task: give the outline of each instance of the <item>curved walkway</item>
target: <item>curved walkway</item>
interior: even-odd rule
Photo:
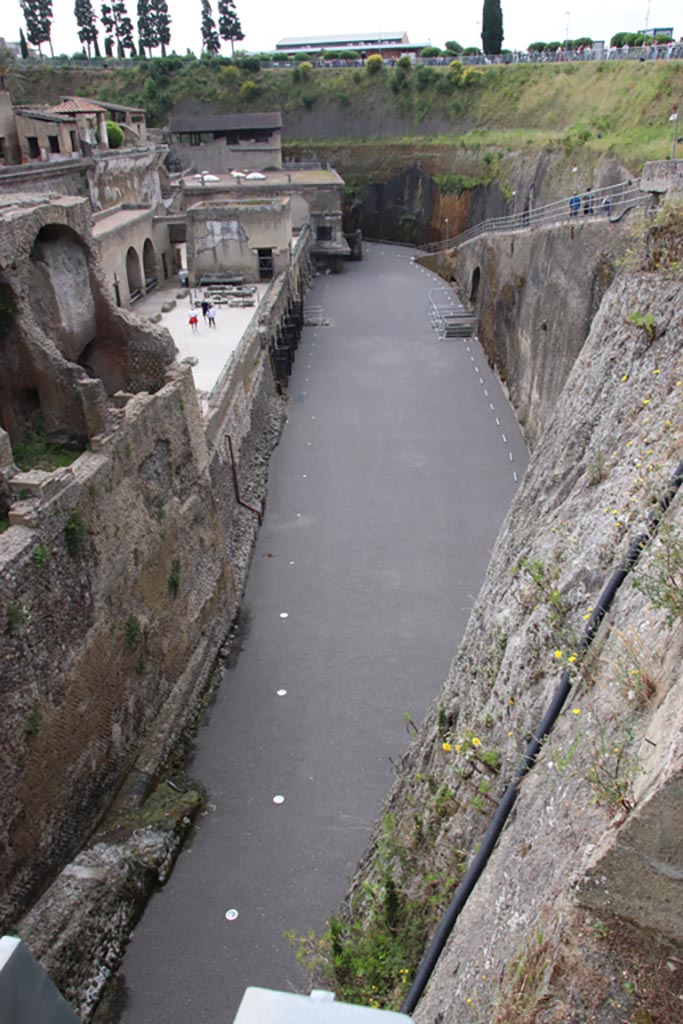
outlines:
[[[283,931],[319,929],[338,906],[392,780],[392,765],[406,747],[406,713],[419,722],[446,677],[501,521],[526,463],[526,450],[506,401],[475,340],[440,341],[428,324],[428,295],[441,281],[414,263],[408,249],[367,246],[365,262],[348,264],[343,275],[317,278],[307,304],[321,306],[329,326],[305,328],[290,385],[290,416],[272,461],[267,512],[252,562],[243,617],[246,627],[238,657],[228,670],[199,737],[191,772],[208,790],[210,804],[191,848],[182,854],[166,887],[153,899],[134,936],[122,968],[120,1007],[113,1018],[125,1024],[229,1024],[248,983],[286,990],[303,984]]]

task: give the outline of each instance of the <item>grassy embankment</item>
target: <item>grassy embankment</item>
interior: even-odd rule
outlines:
[[[454,74],[449,68],[383,69],[373,76],[367,69],[253,70],[235,67],[224,60],[190,60],[174,57],[131,63],[130,67],[87,71],[48,67],[19,72],[12,81],[16,101],[51,102],[62,94],[79,93],[145,107],[152,125],[162,125],[181,101],[228,111],[282,110],[286,143],[292,143],[292,128],[309,148],[316,142],[358,143],[372,132],[365,145],[391,136],[395,148],[412,148],[419,137],[421,147],[427,138],[434,144],[474,151],[493,150],[499,152],[582,150],[595,158],[612,155],[637,172],[646,160],[666,158],[671,146],[670,112],[683,98],[683,61],[498,66]]]

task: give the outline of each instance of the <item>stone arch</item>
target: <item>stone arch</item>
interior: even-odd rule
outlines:
[[[472,303],[476,303],[480,286],[481,274],[480,266],[476,266],[472,274],[470,292],[469,298]]]
[[[144,293],[144,284],[140,260],[137,251],[132,245],[126,253],[126,272],[131,304],[140,299]]]
[[[29,278],[30,302],[33,314],[44,334],[49,337],[64,358],[72,362],[77,362],[83,350],[96,335],[96,305],[90,278],[91,255],[82,237],[71,228],[63,224],[49,223],[42,227],[35,238],[31,251]]]
[[[157,257],[153,242],[149,237],[145,239],[143,247],[143,268],[145,292],[148,292],[158,286],[158,278]]]

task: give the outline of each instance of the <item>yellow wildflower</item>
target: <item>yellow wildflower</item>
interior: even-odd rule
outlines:
[[[481,742],[479,738],[473,736],[472,740],[472,744],[475,748],[480,746]]]
[[[452,750],[452,746],[451,743],[447,742],[443,742],[442,745],[442,750],[446,752],[450,752]]]

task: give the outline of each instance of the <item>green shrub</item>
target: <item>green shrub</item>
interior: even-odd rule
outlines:
[[[233,87],[239,83],[240,72],[235,66],[228,66],[226,67],[222,67],[220,71],[221,77],[228,86]]]
[[[15,635],[19,632],[24,621],[24,608],[20,601],[14,601],[9,604],[7,608],[6,623],[7,632],[11,635]]]
[[[253,80],[249,79],[240,86],[240,94],[243,99],[247,101],[250,101],[256,98],[260,93],[260,87]]]
[[[438,77],[438,73],[434,67],[426,66],[419,66],[415,74],[415,80],[417,88],[422,91],[432,86]]]
[[[82,548],[87,531],[87,526],[79,509],[75,509],[71,514],[65,525],[64,530],[65,541],[68,553],[72,557],[76,557]]]
[[[384,69],[384,63],[382,57],[376,54],[369,57],[366,62],[366,71],[368,75],[375,75],[382,72]]]
[[[293,80],[296,82],[303,82],[311,79],[313,72],[313,64],[309,61],[303,61],[294,69],[293,76]]]
[[[173,599],[177,598],[179,591],[180,585],[181,569],[180,562],[177,558],[173,563],[168,578],[168,590],[170,595]]]
[[[429,46],[422,49],[420,56],[423,58],[435,58],[441,56],[442,52],[439,47]]]
[[[448,79],[451,84],[455,86],[459,85],[461,83],[464,69],[462,63],[458,60],[454,60],[450,62],[448,70]]]
[[[409,56],[405,55],[398,59],[397,67],[401,69],[410,70],[412,67],[412,62]]]
[[[38,544],[32,553],[32,561],[37,567],[41,567],[45,565],[49,559],[50,555],[49,549],[44,544]]]
[[[131,614],[126,620],[124,628],[124,639],[127,650],[132,651],[137,647],[142,635],[142,631],[140,623],[137,617]]]
[[[112,121],[106,121],[105,123],[108,145],[111,150],[119,149],[123,145],[124,137],[123,131],[118,124]]]
[[[32,710],[27,719],[24,726],[24,731],[26,735],[37,735],[41,732],[43,721],[43,715],[39,708],[36,707]]]

